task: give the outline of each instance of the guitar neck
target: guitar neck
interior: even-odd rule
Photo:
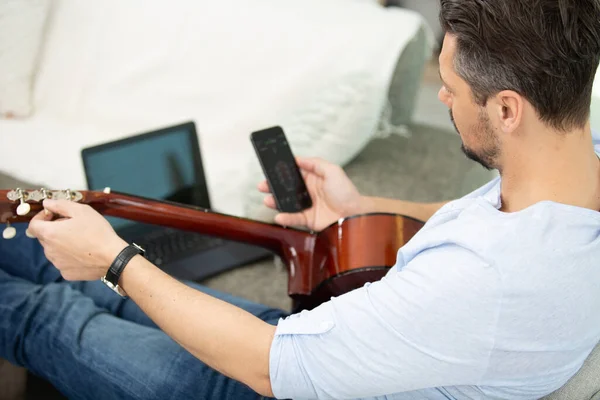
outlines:
[[[300,230],[229,215],[219,213],[203,208],[174,203],[141,198],[113,192],[108,196],[100,192],[87,192],[86,202],[103,215],[123,218],[139,222],[164,226],[220,237],[224,239],[242,242],[266,248],[276,253],[281,254],[284,248],[297,245],[313,238],[315,234]]]

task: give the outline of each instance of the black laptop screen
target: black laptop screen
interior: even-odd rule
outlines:
[[[155,199],[167,200],[210,208],[210,204],[201,163],[197,137],[192,124],[186,124],[180,126],[140,135],[83,150],[82,154],[89,190],[101,190],[108,186],[114,191]],[[114,228],[118,229],[128,225],[129,221],[115,218],[108,218]]]

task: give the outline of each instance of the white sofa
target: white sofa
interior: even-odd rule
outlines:
[[[396,125],[407,123],[425,58],[431,48],[432,38],[420,15],[400,8],[383,8],[373,0],[303,0],[297,3],[274,0],[185,1],[107,0],[99,2],[28,0],[5,0],[17,7],[38,6],[49,12],[39,42],[39,55],[32,80],[31,114],[10,112],[0,81],[0,111],[13,118],[0,118],[0,171],[23,180],[38,182],[52,188],[86,188],[79,152],[83,147],[190,120],[197,124],[210,193],[216,210],[232,214],[246,215],[261,172],[248,138],[251,131],[274,125],[284,126],[295,154],[321,156],[344,165],[375,135],[381,133],[383,111],[392,107]],[[25,19],[11,40],[22,39],[26,32],[35,32]],[[418,47],[410,60],[398,61],[410,45]],[[395,81],[402,81],[400,89],[389,90]]]
[[[598,72],[595,78],[592,96],[591,111],[591,127],[596,130],[600,132],[600,72]]]
[[[98,2],[71,0],[1,0],[0,11],[0,178],[4,175],[54,188],[85,188],[85,181],[79,153],[83,147],[190,120],[197,123],[211,197],[217,210],[245,216],[257,201],[255,185],[261,174],[248,138],[251,131],[282,124],[296,154],[321,156],[344,165],[375,135],[385,134],[410,121],[424,64],[433,46],[431,32],[418,14],[398,8],[384,9],[373,0],[304,0],[291,3],[277,0],[180,0],[169,2],[158,0],[105,0]],[[0,398],[23,398],[25,370],[14,368],[0,358]]]

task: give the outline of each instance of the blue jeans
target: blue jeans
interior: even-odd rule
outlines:
[[[24,235],[25,225],[16,223],[17,237],[11,240],[0,240],[0,356],[46,379],[71,399],[258,399],[259,395],[246,386],[215,371],[197,359],[170,338],[153,323],[132,300],[122,298],[99,282],[67,282],[62,280],[58,271],[45,257],[39,242]],[[195,284],[189,283],[192,287],[242,308],[269,323],[275,324],[279,318],[288,315],[284,311],[267,307]]]

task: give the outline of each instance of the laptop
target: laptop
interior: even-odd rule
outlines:
[[[87,184],[89,190],[102,190],[108,186],[114,191],[159,200],[165,200],[212,209],[204,172],[198,138],[194,122],[189,122],[141,134],[123,139],[83,149],[81,153]],[[147,258],[164,271],[179,279],[198,281],[231,269],[272,256],[272,252],[260,247],[201,234],[111,217],[106,217],[114,229],[125,241],[137,243],[145,249]]]

